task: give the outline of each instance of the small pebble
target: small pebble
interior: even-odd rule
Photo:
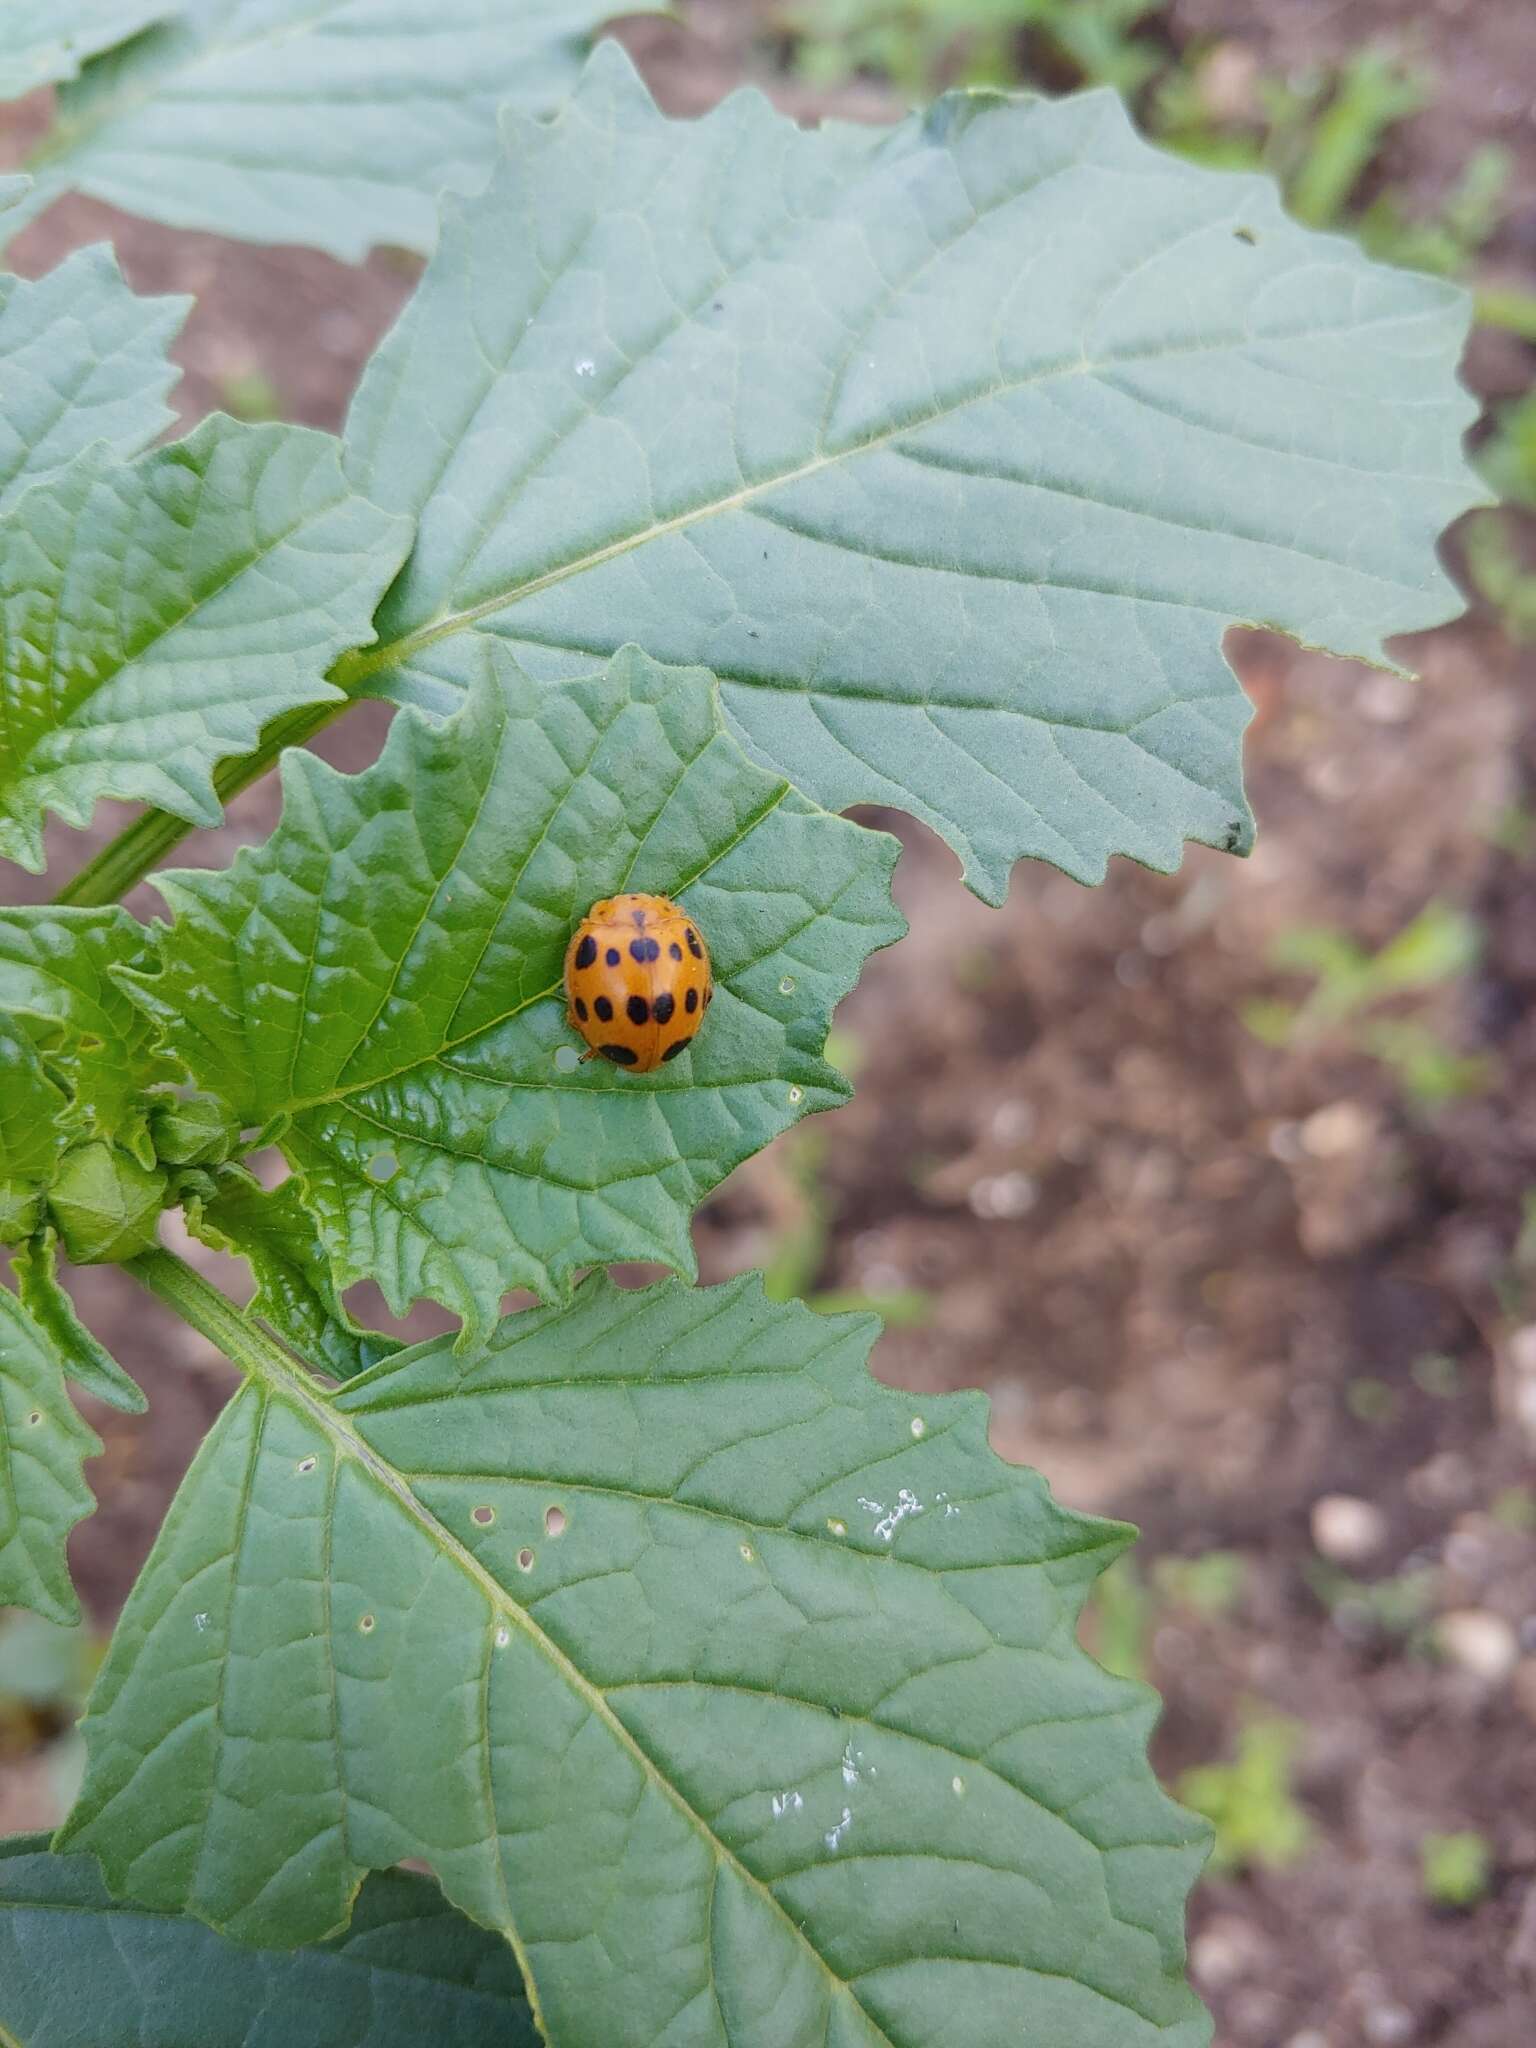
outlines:
[[[1225,1990],[1252,1972],[1262,1962],[1264,1946],[1262,1939],[1248,1923],[1236,1915],[1224,1914],[1213,1919],[1192,1941],[1189,1954],[1191,1971],[1201,1984],[1214,1991]]]
[[[1300,1137],[1303,1148],[1312,1157],[1322,1159],[1343,1157],[1359,1150],[1369,1142],[1376,1129],[1375,1119],[1368,1109],[1356,1102],[1343,1100],[1319,1109],[1306,1118],[1301,1127]]]
[[[1417,2029],[1414,2017],[1406,2008],[1392,2004],[1381,2004],[1370,2007],[1363,2016],[1362,2025],[1365,2036],[1374,2048],[1401,2048],[1412,2040]]]
[[[1482,1609],[1460,1609],[1441,1614],[1435,1626],[1435,1641],[1448,1660],[1486,1683],[1502,1683],[1513,1673],[1519,1657],[1518,1643],[1514,1628],[1501,1616]]]
[[[1338,1563],[1358,1563],[1368,1560],[1380,1551],[1386,1539],[1387,1523],[1382,1511],[1370,1501],[1344,1494],[1330,1494],[1319,1498],[1311,1509],[1311,1532],[1314,1545],[1321,1555]]]

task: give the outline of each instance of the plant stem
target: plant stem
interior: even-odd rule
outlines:
[[[95,856],[53,898],[57,906],[96,907],[115,903],[143,878],[179,842],[197,828],[187,820],[159,809],[147,810]],[[305,744],[350,708],[353,698],[302,708],[274,721],[254,753],[224,762],[214,774],[214,788],[221,804],[251,785],[268,771],[286,748]]]
[[[302,1375],[298,1361],[180,1256],[163,1249],[153,1249],[126,1262],[123,1269],[203,1336],[244,1374],[261,1382],[289,1387]]]

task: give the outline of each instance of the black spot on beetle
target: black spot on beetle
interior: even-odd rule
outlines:
[[[690,926],[685,931],[685,938],[690,953],[696,958],[702,958],[702,949],[696,934]]]
[[[606,952],[606,964],[611,967],[620,965],[621,955],[617,948],[609,947]]]
[[[648,937],[634,939],[630,943],[629,949],[632,959],[639,963],[654,961],[659,957],[660,948],[658,940]]]
[[[587,1022],[589,1014],[588,1007],[583,998],[577,997],[574,1006],[577,1017],[582,1022]]]
[[[597,955],[597,947],[595,939],[589,934],[581,939],[574,957],[575,968],[584,969],[589,967],[595,962]]]
[[[669,943],[669,955],[675,961],[681,961],[683,956],[681,947],[675,940]]]
[[[664,1052],[662,1056],[663,1061],[670,1061],[685,1050],[692,1042],[692,1036],[674,1041]]]
[[[694,987],[688,987],[685,996],[685,1011],[691,1015],[697,1011],[699,1002],[698,990]]]
[[[596,1048],[601,1056],[613,1063],[623,1066],[630,1066],[637,1063],[638,1055],[631,1047],[615,1044],[605,1044]]]
[[[596,997],[594,1006],[597,1017],[605,1023],[611,1021],[614,1013],[612,1003],[606,995],[600,995]]]
[[[656,1023],[663,1026],[670,1022],[675,1010],[675,999],[671,991],[664,991],[656,996],[653,1006],[653,1012]]]
[[[649,1020],[649,1007],[646,997],[631,994],[626,1003],[626,1011],[629,1021],[637,1027],[645,1025]]]

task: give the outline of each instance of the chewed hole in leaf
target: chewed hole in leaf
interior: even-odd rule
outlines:
[[[368,1178],[376,1184],[383,1184],[393,1179],[400,1169],[400,1161],[392,1151],[384,1150],[372,1155],[367,1162],[365,1170]]]
[[[487,1527],[494,1523],[496,1517],[494,1507],[482,1503],[473,1508],[471,1517],[474,1523],[481,1527]]]
[[[786,995],[793,993],[796,987],[796,982],[794,976],[784,975],[778,985],[780,993]]]
[[[29,1426],[36,1426],[40,1425],[43,1419],[41,1411],[34,1410],[29,1414],[27,1419]]]
[[[1232,230],[1234,238],[1250,246],[1256,246],[1259,238],[1255,230],[1245,225],[1238,225]]]
[[[504,1649],[510,1645],[511,1639],[511,1630],[503,1624],[496,1629],[494,1639],[497,1648]]]
[[[517,1553],[517,1564],[522,1571],[527,1572],[532,1569],[535,1559],[535,1553],[530,1547],[524,1547]]]
[[[296,1467],[296,1471],[300,1474],[307,1474],[316,1470],[317,1460],[313,1455],[300,1460]]]
[[[573,1073],[581,1063],[581,1057],[573,1046],[561,1045],[554,1051],[553,1062],[556,1070],[561,1073]]]
[[[564,1510],[557,1505],[552,1505],[545,1511],[544,1524],[547,1535],[554,1538],[563,1534],[567,1526],[568,1519]]]
[[[373,1632],[376,1626],[376,1617],[370,1613],[365,1613],[359,1620],[358,1627],[360,1632],[366,1634]]]
[[[797,1085],[792,1085],[788,1091],[788,1099],[791,1105],[798,1105],[803,1099],[803,1089]]]

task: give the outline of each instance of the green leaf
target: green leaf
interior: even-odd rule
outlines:
[[[92,1761],[64,1840],[97,1853],[113,1889],[259,1942],[303,1943],[334,1928],[364,1867],[422,1856],[461,1910],[512,1937],[552,2048],[887,2048],[918,2042],[984,2048],[1023,2038],[1075,2048],[1196,2048],[1209,2029],[1181,1978],[1183,1896],[1203,1854],[1204,1832],[1160,1793],[1145,1759],[1152,1695],[1095,1667],[1075,1638],[1081,1598],[1128,1532],[1056,1508],[1040,1478],[995,1458],[982,1396],[913,1397],[878,1386],[864,1368],[875,1323],[767,1303],[756,1275],[701,1293],[672,1282],[635,1294],[594,1276],[567,1309],[514,1314],[467,1358],[445,1339],[404,1353],[327,1398],[276,1353],[214,1425],[126,1609],[84,1723]]]
[[[538,2048],[514,1961],[505,1943],[454,1913],[428,1879],[402,1872],[373,1876],[361,1887],[347,1934],[299,1953],[256,1953],[221,1938],[197,1921],[122,1905],[110,1898],[89,1859],[49,1854],[45,1836],[0,1842],[0,2040],[12,2036],[20,2048],[141,2048],[242,2048],[281,2043],[283,2048],[410,2048],[430,2042],[461,2048]]]
[[[19,1298],[53,1350],[65,1374],[95,1398],[122,1412],[143,1413],[148,1400],[131,1377],[81,1322],[70,1298],[58,1281],[56,1270],[56,1236],[52,1229],[45,1229],[35,1240],[12,1251],[11,1262]]]
[[[147,1091],[157,1083],[177,1079],[179,1071],[154,1048],[150,1023],[113,977],[115,969],[151,965],[143,928],[121,907],[84,910],[44,907],[0,908],[0,1013],[29,1019],[33,1038],[44,1050],[49,1069],[70,1096],[70,1121],[76,1131],[120,1141],[150,1164],[145,1131]]]
[[[133,35],[175,9],[175,0],[8,0],[0,25],[0,100],[16,99],[44,85],[76,77],[83,62]]]
[[[575,77],[588,37],[603,21],[638,9],[640,0],[437,0],[429,8],[411,0],[181,0],[177,21],[96,59],[59,92],[58,127],[34,163],[35,189],[18,211],[27,219],[72,188],[176,227],[320,248],[345,261],[360,261],[377,241],[427,252],[436,238],[439,191],[477,189],[497,154],[496,116],[505,101],[542,114],[558,104]]]
[[[77,1621],[81,1612],[67,1570],[65,1547],[71,1528],[94,1510],[94,1500],[83,1479],[83,1461],[100,1453],[100,1442],[75,1411],[65,1389],[62,1365],[45,1336],[13,1294],[0,1285],[0,1606],[24,1607],[62,1625]]]
[[[270,1191],[239,1166],[221,1170],[213,1197],[186,1205],[187,1227],[199,1241],[247,1260],[258,1285],[248,1310],[331,1377],[345,1381],[402,1348],[396,1339],[360,1328],[347,1313],[336,1292],[330,1262],[292,1178]]]
[[[165,356],[192,302],[182,297],[140,298],[128,290],[109,248],[93,247],[77,251],[37,281],[0,273],[0,357],[6,368],[0,384],[0,513],[8,510],[28,485],[56,474],[97,441],[126,457],[146,447],[173,418],[164,397],[178,373]]]
[[[246,426],[215,416],[187,438],[124,467],[99,448],[86,451],[56,480],[33,487],[0,524],[0,853],[40,869],[44,809],[84,827],[99,797],[114,796],[157,805],[192,824],[214,824],[221,815],[210,778],[219,761],[253,748],[263,726],[283,711],[340,697],[324,673],[338,654],[368,638],[370,615],[406,544],[406,526],[345,489],[331,437],[296,427]]]
[[[397,719],[379,763],[351,778],[297,752],[284,761],[284,819],[265,848],[241,854],[229,872],[183,871],[156,879],[177,920],[162,938],[163,974],[130,979],[199,1085],[225,1099],[243,1125],[274,1128],[329,1245],[341,1286],[373,1277],[397,1314],[428,1293],[483,1333],[510,1287],[563,1296],[581,1267],[624,1259],[658,1260],[691,1274],[690,1211],[733,1167],[803,1115],[845,1100],[849,1084],[821,1057],[832,1006],[848,991],[866,955],[905,929],[888,896],[896,842],[826,815],[748,760],[721,726],[712,677],[663,668],[630,649],[600,674],[562,687],[537,687],[504,655],[486,665],[459,718],[442,727],[413,714]],[[630,887],[675,896],[696,916],[712,951],[717,997],[692,1050],[647,1075],[626,1074],[600,1061],[578,1066],[560,992],[565,945],[592,901]]]
[[[36,1044],[17,1019],[0,1006],[0,1071],[5,1077],[0,1093],[0,1188],[11,1182],[37,1188],[46,1186],[69,1139],[66,1117],[68,1097],[46,1072]]]
[[[1468,301],[1447,285],[1370,264],[1351,243],[1312,235],[1285,218],[1269,181],[1202,171],[1145,145],[1112,95],[1052,101],[960,93],[894,131],[798,128],[746,93],[699,121],[665,121],[616,46],[602,45],[570,106],[550,125],[508,117],[506,159],[483,198],[447,206],[442,247],[412,305],[369,365],[347,432],[351,475],[377,501],[420,516],[418,546],[379,617],[381,643],[365,663],[381,693],[443,709],[475,669],[474,638],[494,634],[537,676],[565,675],[630,639],[665,661],[704,661],[720,676],[727,719],[752,752],[830,810],[869,800],[909,808],[951,841],[976,892],[998,901],[1021,853],[1096,881],[1115,850],[1172,870],[1188,837],[1239,851],[1251,840],[1238,749],[1249,708],[1220,651],[1225,626],[1245,619],[1381,663],[1384,637],[1442,621],[1462,602],[1433,555],[1436,533],[1481,494],[1458,449],[1476,407],[1453,377]]]

